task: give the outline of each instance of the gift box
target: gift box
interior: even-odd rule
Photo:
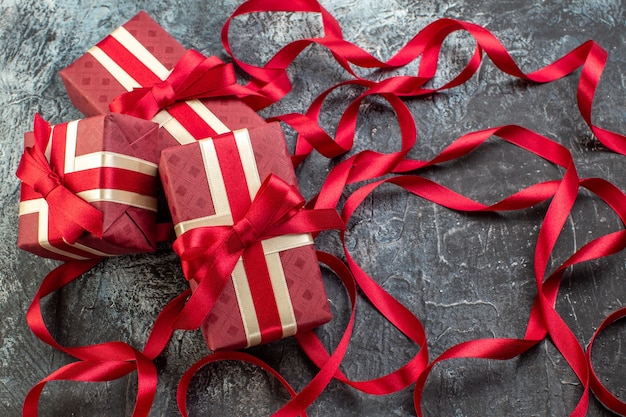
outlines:
[[[79,260],[155,250],[156,193],[158,181],[157,172],[158,154],[156,146],[159,128],[156,123],[121,114],[108,114],[51,126],[36,116],[34,132],[25,133],[25,151],[16,174],[22,180],[19,213],[18,247],[44,257],[62,260]]]
[[[331,316],[311,234],[307,233],[293,233],[262,240],[252,255],[246,251],[238,260],[229,280],[201,327],[209,348],[213,350],[243,348],[268,342],[316,327],[330,320]],[[230,226],[239,221],[250,206],[261,186],[270,175],[277,177],[290,186],[297,187],[297,182],[281,128],[277,123],[270,123],[262,127],[244,129],[186,145],[167,149],[161,153],[159,171],[175,226],[176,235],[180,237],[196,228]],[[193,291],[198,285],[196,278],[187,276]]]
[[[125,24],[114,31],[60,73],[70,98],[75,107],[87,116],[108,113],[110,103],[124,93],[143,87],[157,87],[161,93],[168,94],[169,85],[164,89],[161,82],[167,79],[175,66],[188,51],[160,26],[146,13],[142,11]],[[266,122],[254,111],[238,99],[233,97],[198,99],[178,102],[157,113],[152,119],[163,127],[160,136],[160,149],[212,136],[236,129],[262,125]],[[211,57],[212,62],[218,61],[215,65],[221,69],[220,61],[215,57]]]

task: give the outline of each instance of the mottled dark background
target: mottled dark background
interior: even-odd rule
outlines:
[[[56,123],[81,117],[68,100],[57,72],[143,8],[186,46],[225,58],[218,35],[222,25],[239,1],[185,1],[0,0],[0,415],[19,416],[24,396],[33,384],[72,359],[39,342],[26,327],[25,312],[43,276],[56,265],[16,249],[19,186],[14,174],[22,149],[22,132],[29,129],[35,112]],[[522,337],[535,290],[532,272],[532,253],[546,205],[510,214],[470,215],[452,212],[391,187],[383,187],[364,203],[349,226],[348,246],[362,266],[424,322],[432,358],[460,341],[483,337]],[[322,1],[341,23],[346,38],[381,58],[388,58],[430,21],[445,16],[481,23],[498,36],[525,72],[545,65],[588,39],[596,39],[611,54],[595,100],[594,121],[606,128],[626,132],[626,14],[622,0],[570,1],[543,0],[423,1],[398,0]],[[420,131],[413,157],[429,158],[458,136],[469,131],[511,123],[527,126],[570,148],[581,176],[601,176],[626,189],[625,158],[603,150],[593,139],[577,110],[575,98],[579,72],[546,86],[516,81],[485,61],[477,75],[464,85],[431,98],[408,101]],[[160,308],[186,287],[175,255],[165,245],[155,254],[110,259],[44,302],[45,315],[56,338],[66,346],[120,339],[141,347]],[[453,360],[437,366],[427,383],[422,406],[427,416],[567,416],[582,394],[579,382],[553,345],[546,340],[527,353],[511,361]],[[556,167],[495,139],[467,158],[426,172],[427,176],[480,201],[493,202],[523,186],[562,174]],[[234,362],[207,367],[195,377],[189,396],[190,415],[234,416],[267,415],[288,399],[278,384],[260,370]],[[568,271],[556,307],[585,346],[603,318],[626,301],[626,256],[620,254]],[[361,299],[353,340],[342,369],[355,379],[368,379],[395,369],[416,353],[416,348]],[[129,416],[134,402],[136,379],[132,376],[114,382],[97,384],[53,383],[44,391],[40,415]],[[260,64],[289,39],[320,34],[320,19],[296,14],[271,14],[238,19],[233,25],[232,44],[239,57]],[[310,408],[310,416],[414,416],[411,388],[385,397],[366,396],[334,381]],[[262,112],[264,116],[305,110],[315,96],[328,86],[348,77],[323,48],[311,46],[290,69],[295,90],[280,103]],[[175,387],[184,370],[208,352],[198,332],[177,332],[158,362],[160,382],[151,416],[176,416]],[[616,216],[598,200],[582,192],[556,248],[552,264],[557,265],[591,238],[622,227]],[[400,134],[392,111],[383,101],[373,98],[362,104],[355,149],[398,150]],[[594,350],[598,373],[615,394],[626,396],[626,360],[622,346],[626,341],[623,323],[607,329]],[[291,339],[250,350],[276,367],[299,390],[316,372]],[[327,346],[335,346],[348,319],[348,301],[336,280],[328,273],[325,279],[335,319],[318,331]],[[473,44],[466,35],[454,35],[446,42],[437,84],[451,78],[471,53]],[[297,171],[304,195],[311,198],[334,163],[314,155]],[[342,110],[358,91],[344,90],[332,95],[324,109],[322,125],[332,132]],[[326,233],[319,238],[316,246],[340,255],[338,236]],[[592,399],[588,416],[612,416]],[[416,70],[414,64],[400,74]]]

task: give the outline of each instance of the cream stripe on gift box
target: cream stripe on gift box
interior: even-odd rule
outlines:
[[[114,38],[129,51],[158,77],[162,80],[165,80],[171,72],[129,32],[122,26],[114,30],[110,35]]]
[[[215,211],[215,216],[230,216],[228,225],[232,225],[233,221],[225,185],[220,168],[219,161],[214,144],[212,140],[204,140],[199,142],[204,167]]]
[[[99,251],[95,249],[82,244],[78,242],[71,244],[64,240],[64,242],[68,245],[73,247],[100,257],[106,257],[117,256],[115,255],[109,254]]]
[[[290,249],[313,244],[313,239],[311,234],[289,234],[264,240],[262,242],[263,249],[265,254],[278,253]]]
[[[49,209],[46,201],[42,198],[38,199],[28,200],[20,202],[19,207],[19,215],[38,213],[38,241],[41,247],[49,251],[72,259],[81,260],[86,260],[87,258],[64,250],[51,245],[49,241],[48,228]],[[111,256],[79,244],[70,244],[64,240],[65,244],[90,253],[93,253],[99,256]]]
[[[241,161],[249,192],[250,198],[252,201],[257,193],[261,185],[261,181],[259,175],[249,134],[247,129],[233,131],[233,133]]]
[[[151,176],[156,177],[157,173],[157,164],[147,161],[143,159],[109,151],[100,151],[78,156],[76,156],[77,142],[78,121],[67,122],[65,142],[64,174],[67,174],[79,171],[103,167],[124,169]],[[48,142],[51,143],[52,139]]]
[[[313,240],[311,234],[291,234],[268,239],[261,242],[266,260],[283,332],[283,337],[291,336],[297,332],[297,324],[289,292],[281,262],[279,252],[289,249],[312,244]],[[197,227],[233,225],[233,220],[228,201],[228,197],[214,144],[211,139],[198,141],[201,152],[211,195],[214,205],[216,214],[192,220],[180,222],[174,226],[178,237],[186,231]],[[253,346],[261,342],[261,334],[250,288],[241,259],[238,260],[237,266],[233,272],[232,277],[238,304],[246,336],[248,346]],[[251,199],[254,198],[260,187],[261,183],[248,130],[242,129],[233,132]]]
[[[202,101],[195,99],[197,100],[191,100],[187,102],[190,108],[208,125],[218,134],[228,133],[231,130],[205,106],[200,102]]]
[[[192,134],[176,119],[168,112],[166,110],[162,110],[153,117],[152,121],[159,124],[159,126],[165,129],[182,145],[195,142],[196,140]]]
[[[165,80],[171,72],[129,32],[123,26],[115,30],[109,35],[114,38],[160,79]],[[140,84],[98,46],[94,46],[88,52],[128,91],[142,87]],[[151,119],[164,128],[181,144],[193,143],[195,139],[191,133],[166,110],[162,110]],[[192,100],[187,103],[194,112],[218,134],[230,131],[215,115],[198,100]]]
[[[266,253],[265,257],[275,297],[284,337],[293,336],[297,331],[297,324],[295,315],[279,253]]]
[[[114,202],[144,209],[151,211],[156,211],[156,198],[128,191],[111,189],[93,189],[76,193],[76,195],[89,203],[100,201]],[[47,211],[48,206],[44,198],[39,199],[27,200],[20,202],[19,215],[33,213],[44,207]]]
[[[94,46],[88,50],[88,53],[92,55],[127,91],[131,91],[135,88],[139,88],[142,86],[101,49],[97,46]]]
[[[76,195],[90,203],[99,201],[102,202],[111,202],[123,204],[151,211],[156,212],[157,199],[154,197],[144,195],[138,193],[115,189],[92,189],[76,193]]]
[[[258,321],[252,293],[248,282],[248,278],[241,257],[236,264],[232,274],[232,278],[235,292],[243,325],[247,343],[246,348],[260,344],[262,339],[260,326]]]
[[[119,168],[151,176],[156,177],[158,168],[157,164],[138,158],[113,152],[103,151],[86,154],[75,157],[73,171],[66,171],[66,173],[87,170],[96,167]]]
[[[174,228],[176,236],[179,236],[188,231],[196,228],[203,227],[221,226],[228,225],[232,225],[232,216],[230,212],[219,215],[214,215],[203,217],[198,218],[186,221],[180,222],[176,224]]]
[[[68,174],[87,169],[106,167],[121,168],[153,176],[157,175],[157,165],[148,161],[125,155],[112,152],[97,152],[76,157],[78,124],[78,120],[67,123],[65,142],[64,174]],[[89,202],[102,201],[116,202],[156,212],[157,203],[156,198],[128,191],[113,189],[92,189],[83,191],[77,193],[78,196]]]
[[[70,173],[74,171],[74,163],[76,152],[77,145],[77,141],[78,121],[72,121],[67,123],[66,132],[65,139],[64,137],[65,143],[64,170],[64,173]]]

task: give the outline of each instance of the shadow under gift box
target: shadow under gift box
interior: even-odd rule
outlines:
[[[316,327],[331,320],[330,310],[311,235],[307,233],[280,236],[262,241],[262,259],[250,260],[244,252],[214,307],[200,327],[210,349],[215,350],[243,348],[269,342]],[[243,199],[248,208],[260,186],[270,174],[274,174],[289,184],[297,187],[297,182],[279,123],[270,123],[263,127],[240,130],[183,146],[166,149],[161,154],[159,171],[178,237],[194,228],[210,226],[232,226],[236,211],[247,210],[241,206],[241,192],[249,193]],[[192,291],[199,285],[192,277],[188,277]]]
[[[158,134],[158,125],[152,122],[120,114],[107,114],[53,126],[45,151],[46,158],[51,168],[61,179],[64,186],[102,212],[103,218],[103,237],[99,238],[85,231],[73,245],[63,239],[61,231],[55,229],[50,222],[55,215],[42,195],[26,184],[22,182],[19,213],[18,247],[43,257],[67,261],[154,251],[156,244],[156,202],[158,153],[156,145]],[[25,147],[34,146],[34,133],[25,133]]]
[[[109,112],[109,104],[118,96],[139,87],[151,87],[167,78],[170,72],[187,50],[161,27],[146,13],[142,11],[122,26],[118,28],[65,69],[61,70],[60,74],[70,98],[75,107],[88,117]],[[236,98],[211,98],[177,103],[165,110],[160,111],[152,120],[161,126],[159,149],[186,143],[223,133],[236,129],[264,125],[265,121],[256,112]]]

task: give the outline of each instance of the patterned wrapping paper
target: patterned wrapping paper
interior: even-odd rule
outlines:
[[[45,151],[51,169],[61,177],[63,185],[103,213],[103,237],[99,238],[88,232],[84,232],[75,243],[70,244],[63,239],[59,231],[50,226],[49,221],[55,214],[41,194],[22,182],[19,215],[18,247],[44,257],[67,261],[142,252],[151,252],[155,250],[155,233],[158,154],[156,148],[159,126],[152,122],[120,114],[107,114],[53,126]],[[30,132],[25,135],[25,148],[34,144],[34,134]]]
[[[330,320],[331,316],[311,234],[295,234],[276,237],[262,242],[266,265],[270,271],[273,297],[270,301],[277,306],[280,317],[281,334],[264,334],[256,308],[265,305],[262,300],[256,299],[249,282],[255,278],[256,271],[240,259],[229,281],[214,307],[201,327],[209,348],[214,350],[243,348],[268,342],[316,327]],[[271,123],[263,127],[244,129],[187,145],[162,151],[160,163],[160,173],[178,236],[191,229],[205,226],[232,225],[229,198],[233,198],[223,176],[233,166],[218,155],[238,156],[245,174],[245,184],[252,198],[261,183],[271,174],[275,174],[291,185],[298,185],[280,125]],[[192,278],[190,282],[192,290],[198,285]],[[229,168],[224,171],[224,164],[229,164]]]
[[[109,104],[118,96],[139,87],[149,87],[167,78],[170,72],[187,50],[171,36],[146,13],[142,11],[122,26],[115,30],[68,67],[59,72],[72,102],[81,112],[88,116],[109,112]],[[236,129],[262,125],[266,122],[247,105],[235,98],[212,98],[178,103],[171,107],[158,113],[152,120],[162,125],[159,148],[162,149],[227,132]]]

